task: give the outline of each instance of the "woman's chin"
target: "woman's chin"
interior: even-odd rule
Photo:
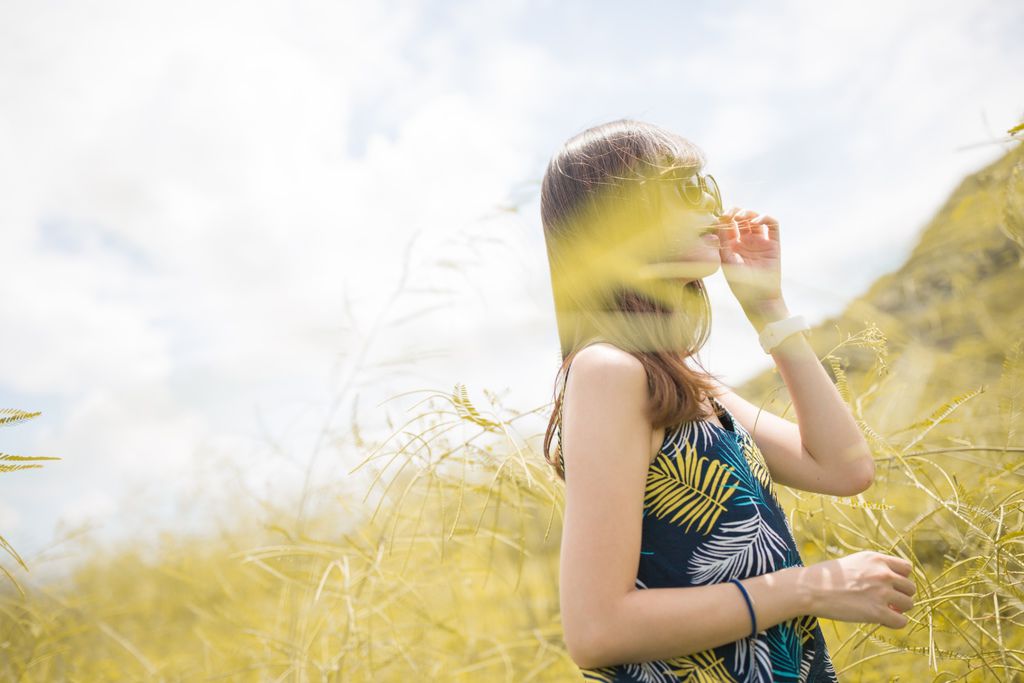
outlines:
[[[720,254],[717,247],[698,247],[687,253],[679,256],[670,261],[651,263],[643,268],[642,277],[684,283],[703,278],[713,274],[719,270],[721,266]]]
[[[688,264],[690,269],[696,269],[700,271],[710,270],[709,274],[718,270],[721,265],[721,260],[720,251],[717,246],[705,246],[707,247],[697,249],[683,257],[682,261]],[[700,275],[697,277],[704,277],[704,275]]]
[[[688,253],[684,258],[691,261],[704,261],[715,260],[720,262],[720,240],[716,234],[712,233],[701,236],[696,240],[690,243],[690,249]]]

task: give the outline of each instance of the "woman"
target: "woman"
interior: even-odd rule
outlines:
[[[609,681],[837,681],[817,617],[903,628],[915,589],[906,559],[868,551],[804,567],[788,520],[777,499],[776,484],[837,496],[852,496],[869,488],[875,471],[871,453],[853,417],[804,336],[801,317],[790,315],[781,292],[779,222],[773,217],[735,208],[723,212],[716,183],[701,172],[706,157],[691,141],[650,124],[624,118],[583,131],[566,142],[549,163],[542,185],[541,211],[549,257],[563,362],[556,378],[555,408],[543,443],[546,456],[567,486],[561,554],[560,595],[565,644],[586,679]],[[705,370],[687,363],[706,341],[711,315],[702,279],[719,268],[786,382],[800,426],[747,402]],[[558,458],[548,456],[555,431],[559,441]]]

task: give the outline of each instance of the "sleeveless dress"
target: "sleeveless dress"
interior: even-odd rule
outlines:
[[[763,455],[747,431],[716,398],[709,396],[726,429],[708,420],[687,421],[668,430],[662,446],[649,467],[645,487],[641,550],[635,587],[641,589],[706,585],[755,576],[792,566],[804,566],[789,521],[780,504]],[[727,644],[684,656],[591,669],[580,669],[583,679],[613,683],[625,682],[660,683],[690,681],[695,683],[792,681],[839,683],[818,620],[814,615],[802,615]],[[561,435],[561,410],[557,419],[559,462],[565,473]],[[735,598],[740,605],[744,600],[737,586]]]

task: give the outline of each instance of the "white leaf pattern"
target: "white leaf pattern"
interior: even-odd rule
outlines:
[[[773,558],[776,554],[784,560],[787,546],[783,540],[761,515],[759,508],[753,507],[755,514],[747,519],[729,521],[718,525],[709,540],[698,547],[691,557],[687,569],[691,580],[694,584],[705,585],[726,581],[731,577],[746,577],[758,575],[774,570],[776,563]]]
[[[770,648],[767,641],[763,639],[766,631],[758,631],[758,638],[748,636],[737,641],[734,653],[734,667],[739,675],[746,674],[744,681],[752,683],[768,682],[772,681],[772,665]]]
[[[810,674],[810,667],[814,657],[814,651],[810,649],[805,649],[802,656],[800,666],[800,681],[807,681]]]

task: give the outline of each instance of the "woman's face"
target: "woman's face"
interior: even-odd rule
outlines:
[[[699,208],[689,204],[678,192],[673,182],[659,182],[658,187],[662,195],[663,221],[659,227],[663,234],[660,241],[662,245],[648,262],[653,268],[649,271],[654,276],[682,284],[714,274],[721,266],[718,237],[714,228],[718,221],[713,212],[716,208],[714,198],[704,192],[704,202]],[[681,182],[698,182],[693,177]]]

